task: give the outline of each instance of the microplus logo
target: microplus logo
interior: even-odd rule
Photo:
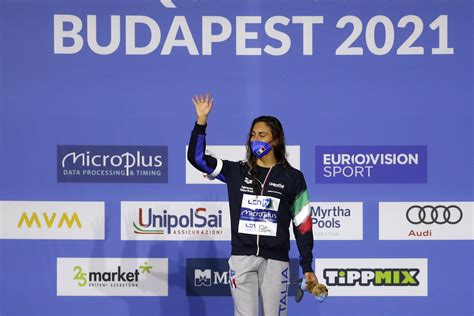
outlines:
[[[316,146],[316,183],[321,183],[325,184],[332,183],[427,183],[427,146]]]
[[[58,182],[114,182],[137,183],[141,182],[148,183],[166,183],[168,180],[168,151],[166,146],[94,146],[82,145],[78,146],[70,145],[57,145],[57,176]]]

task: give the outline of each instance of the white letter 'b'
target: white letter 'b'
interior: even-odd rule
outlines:
[[[82,29],[82,21],[77,16],[71,15],[54,15],[54,54],[75,54],[81,50],[83,46],[83,38],[78,34]],[[70,38],[74,41],[72,46],[64,46],[64,38]],[[72,23],[72,29],[66,32],[63,27],[65,22]]]

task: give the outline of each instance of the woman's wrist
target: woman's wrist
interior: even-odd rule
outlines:
[[[197,123],[200,125],[206,125],[207,123],[207,116],[202,116],[197,118]]]

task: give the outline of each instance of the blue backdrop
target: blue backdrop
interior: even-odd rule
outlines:
[[[230,241],[122,241],[120,231],[120,201],[227,201],[226,187],[185,183],[185,149],[195,118],[191,96],[210,91],[216,100],[208,125],[208,145],[240,145],[244,143],[250,122],[256,116],[270,114],[280,118],[285,128],[288,144],[301,147],[301,169],[305,174],[311,201],[359,201],[364,203],[363,240],[345,241],[315,241],[315,258],[428,258],[428,297],[332,297],[321,305],[307,298],[297,305],[290,297],[289,315],[473,315],[474,250],[472,240],[440,240],[390,241],[378,240],[378,202],[383,201],[473,201],[473,1],[389,1],[263,1],[175,1],[176,9],[167,8],[159,1],[26,1],[0,0],[0,200],[35,201],[105,201],[105,240],[38,240],[4,239],[0,240],[0,315],[230,315],[233,310],[231,297],[186,296],[186,258],[227,258],[230,252]],[[56,296],[56,261],[58,257],[134,258],[156,257],[169,259],[169,295],[165,297],[78,297]],[[428,151],[427,183],[343,184],[317,184],[315,177],[315,147],[336,145],[424,145]],[[168,146],[168,183],[63,183],[57,181],[57,145]],[[303,55],[303,33],[301,23],[276,26],[291,38],[291,48],[280,57],[267,54],[244,56],[236,53],[236,16],[260,16],[263,23],[246,26],[248,30],[258,32],[260,39],[247,41],[247,47],[281,46],[280,42],[265,35],[264,22],[276,15],[286,16],[324,16],[324,23],[313,25],[313,55]],[[161,41],[155,51],[145,55],[126,54],[125,16],[142,15],[155,20],[161,28]],[[62,54],[54,49],[54,15],[73,15],[82,21],[83,48],[72,54]],[[378,55],[369,49],[366,41],[368,21],[379,14],[387,17],[394,27],[394,45],[386,54]],[[202,16],[223,16],[233,25],[229,40],[213,45],[212,55],[202,55]],[[185,16],[199,53],[192,56],[185,47],[174,47],[169,55],[161,55],[163,45],[174,16]],[[120,43],[116,51],[107,55],[100,55],[91,50],[87,42],[87,15],[97,16],[97,37],[102,46],[110,42],[110,16],[119,15],[121,26]],[[416,15],[423,23],[423,30],[413,46],[424,47],[423,55],[399,55],[397,50],[413,31],[413,26],[397,27],[399,20],[406,15]],[[337,24],[343,16],[357,16],[362,23],[362,31],[351,46],[364,48],[362,55],[337,55],[336,50],[352,33],[352,23],[338,29]],[[428,26],[441,15],[448,15],[447,44],[454,54],[432,54],[432,48],[440,47],[439,31]],[[146,46],[151,32],[142,25],[136,28],[137,46]],[[382,47],[385,40],[384,28],[378,24],[373,37],[378,47]],[[296,245],[292,241],[291,258],[298,257]],[[65,38],[64,45],[71,46],[74,41]]]

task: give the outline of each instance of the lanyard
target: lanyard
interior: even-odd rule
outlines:
[[[262,184],[261,195],[263,195],[264,191],[264,187],[271,171],[273,167],[274,166],[272,166],[267,173],[267,174]]]

